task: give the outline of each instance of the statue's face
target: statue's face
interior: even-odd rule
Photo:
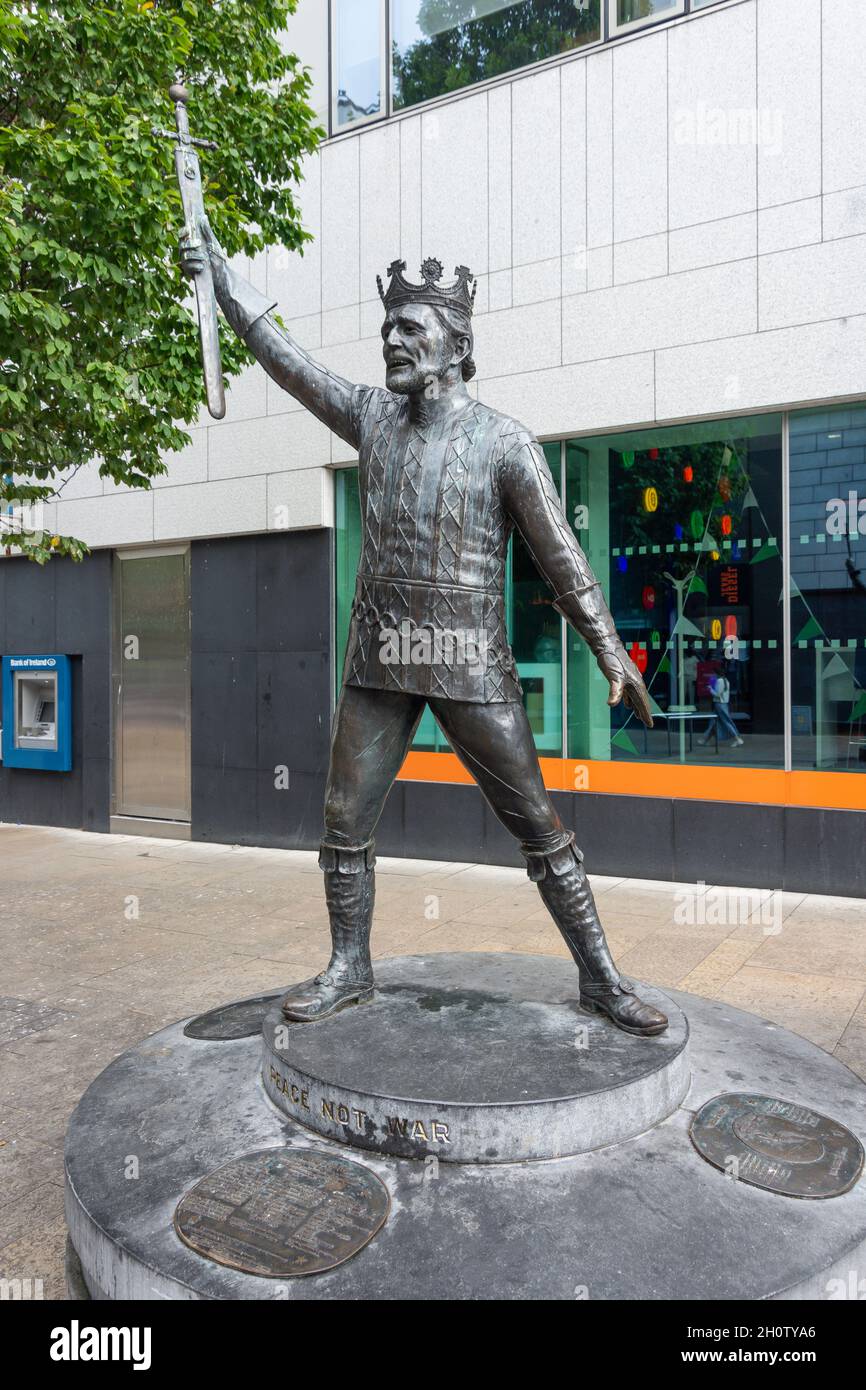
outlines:
[[[454,334],[445,325],[432,307],[425,304],[406,304],[389,312],[382,326],[383,351],[386,367],[386,387],[397,394],[411,394],[429,389],[431,381],[440,379],[451,364],[455,348]]]

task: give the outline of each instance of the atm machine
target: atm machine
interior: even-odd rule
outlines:
[[[72,767],[71,745],[71,693],[70,660],[66,654],[8,655],[2,658],[3,723],[2,730],[2,760],[5,767],[68,772]]]

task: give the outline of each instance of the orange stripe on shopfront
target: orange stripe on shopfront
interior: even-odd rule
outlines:
[[[866,774],[805,771],[782,772],[776,770],[703,765],[631,764],[620,762],[586,761],[540,758],[545,784],[550,790],[584,791],[617,795],[845,809],[866,810]],[[398,776],[403,780],[461,784],[471,784],[474,780],[453,753],[410,752]]]

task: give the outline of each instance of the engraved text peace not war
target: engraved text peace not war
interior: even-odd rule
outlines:
[[[309,1089],[291,1081],[271,1064],[269,1069],[270,1081],[277,1091],[288,1098],[292,1104],[300,1110],[312,1113],[315,1108],[323,1118],[341,1125],[348,1126],[363,1134],[366,1129],[366,1121],[371,1118],[366,1111],[323,1097],[319,1100],[311,1100]],[[450,1126],[444,1121],[385,1115],[387,1136],[422,1143],[451,1144]]]

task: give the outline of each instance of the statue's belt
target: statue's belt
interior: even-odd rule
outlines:
[[[459,628],[471,628],[499,635],[504,629],[505,605],[503,592],[471,587],[385,577],[359,575],[352,610],[353,618],[371,628],[400,630],[402,623],[408,623],[410,630],[422,627],[443,630]]]

